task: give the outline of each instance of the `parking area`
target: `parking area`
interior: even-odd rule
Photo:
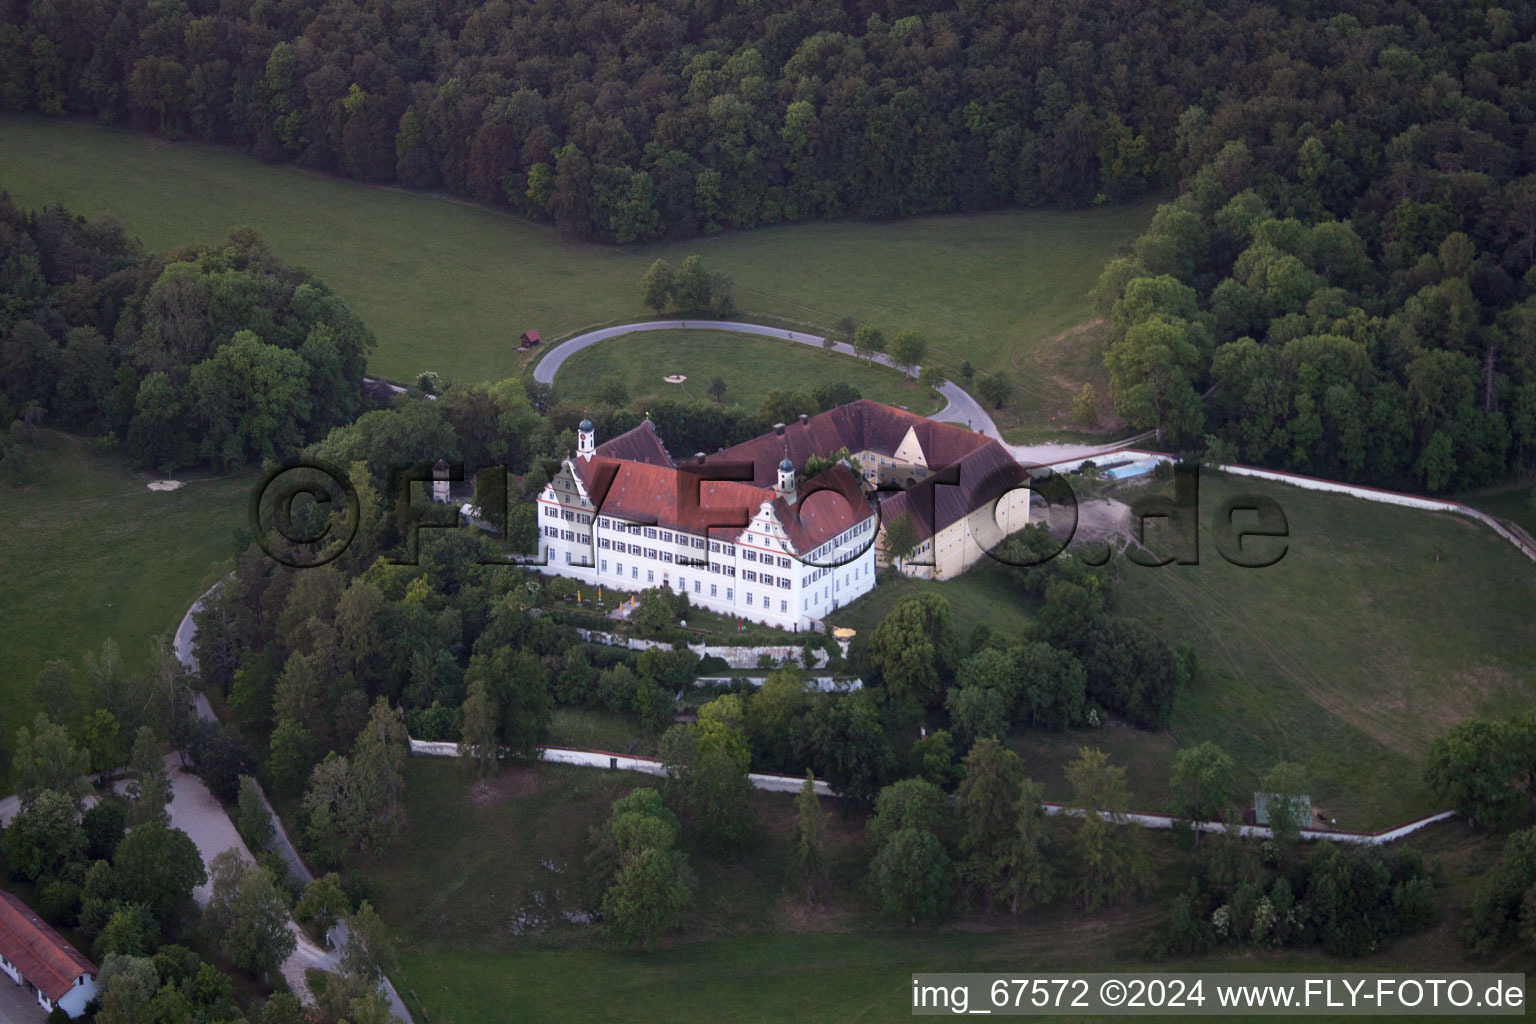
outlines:
[[[40,1024],[46,1020],[47,1015],[38,1003],[32,990],[28,987],[15,984],[9,976],[0,973],[0,1024]]]

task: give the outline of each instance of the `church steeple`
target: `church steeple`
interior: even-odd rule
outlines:
[[[792,505],[796,503],[796,474],[794,464],[789,458],[786,445],[784,458],[779,465],[778,470],[776,492],[786,503]]]
[[[590,461],[595,453],[595,429],[590,419],[585,416],[579,424],[577,429],[578,435],[577,457]]]

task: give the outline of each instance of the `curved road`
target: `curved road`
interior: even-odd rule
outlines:
[[[714,330],[768,337],[825,349],[825,336],[739,321],[677,319],[637,322],[596,329],[578,334],[548,349],[534,368],[533,378],[540,383],[551,385],[563,363],[574,354],[594,344],[633,333],[658,330]],[[946,400],[946,405],[928,418],[936,420],[964,424],[980,433],[998,439],[1021,464],[1040,465],[1087,457],[1124,447],[1146,436],[1125,439],[1102,445],[1079,445],[1050,443],[1029,446],[1011,445],[1004,442],[995,423],[979,401],[952,381],[946,379],[937,389]],[[831,347],[833,351],[858,358],[851,345],[836,341]],[[880,354],[873,357],[875,362],[898,370],[887,356]]]
[[[534,369],[534,378],[538,383],[552,384],[556,374],[566,359],[589,346],[620,336],[644,331],[688,329],[724,331],[775,338],[824,349],[826,339],[819,335],[744,322],[732,321],[678,319],[640,322],[597,329],[576,335],[549,349]],[[954,383],[947,380],[937,389],[947,401],[945,406],[929,418],[953,422],[965,422],[974,429],[994,437],[1000,436],[995,424],[979,403]],[[835,341],[831,350],[845,355],[856,356],[852,345]],[[874,362],[897,369],[887,356],[880,354],[873,357]]]

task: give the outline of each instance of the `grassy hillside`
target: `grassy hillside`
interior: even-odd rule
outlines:
[[[788,388],[809,393],[821,385],[842,381],[857,387],[864,396],[891,405],[905,406],[918,414],[932,413],[943,403],[935,393],[893,370],[868,361],[815,349],[793,342],[725,332],[670,330],[638,333],[596,344],[577,353],[563,364],[555,381],[559,397],[585,403],[598,383],[611,376],[623,382],[634,399],[650,396],[709,401],[708,385],[717,375],[728,387],[722,401],[755,412],[771,391]],[[661,377],[676,374],[688,377],[681,385],[664,382]]]
[[[1122,608],[1194,643],[1203,667],[1200,683],[1177,704],[1173,732],[1181,745],[1215,738],[1254,773],[1283,758],[1303,762],[1318,782],[1315,801],[1347,827],[1380,828],[1434,808],[1434,798],[1420,787],[1422,759],[1434,734],[1465,717],[1504,715],[1531,706],[1536,689],[1536,566],[1486,528],[1467,520],[1250,481],[1207,479],[1201,489],[1204,522],[1228,494],[1256,491],[1277,499],[1288,515],[1292,542],[1284,559],[1268,570],[1231,567],[1216,554],[1207,534],[1199,567],[1124,568],[1120,597]]]
[[[1469,716],[1502,716],[1531,706],[1536,688],[1536,565],[1486,528],[1462,517],[1432,514],[1253,480],[1207,476],[1201,480],[1201,564],[1147,568],[1119,558],[1114,611],[1153,624],[1170,643],[1189,641],[1199,657],[1199,680],[1178,698],[1170,733],[1152,734],[1117,726],[1084,732],[1027,734],[1014,744],[1054,799],[1070,793],[1059,767],[1081,744],[1095,745],[1135,767],[1130,777],[1139,807],[1158,811],[1167,801],[1166,784],[1177,748],[1212,739],[1239,760],[1239,788],[1252,788],[1279,759],[1302,762],[1315,780],[1314,802],[1348,828],[1379,829],[1439,808],[1421,782],[1422,758],[1436,732]],[[979,620],[1004,630],[1022,628],[1028,620],[1002,568],[989,562],[951,582],[903,582],[883,587],[833,618],[836,624],[871,629],[901,594],[931,589],[950,600],[963,636]],[[1213,515],[1227,497],[1243,492],[1272,496],[1286,511],[1291,536],[1286,557],[1265,570],[1235,568],[1218,555],[1209,529]]]
[[[340,293],[378,333],[380,345],[370,364],[379,373],[404,380],[427,368],[461,381],[499,378],[521,373],[526,359],[514,352],[519,332],[534,327],[551,339],[587,326],[643,318],[637,280],[653,258],[679,263],[691,252],[735,279],[742,315],[826,326],[847,314],[893,331],[911,326],[927,337],[937,360],[957,369],[966,358],[981,369],[1016,367],[1024,416],[1048,419],[1038,394],[1064,408],[1068,385],[1050,380],[1083,347],[1060,334],[1090,315],[1085,297],[1106,259],[1146,227],[1152,206],[1075,212],[1019,211],[890,222],[792,225],[632,250],[562,241],[550,230],[454,200],[358,184],[259,161],[228,149],[167,141],[85,123],[9,117],[0,120],[0,184],[23,206],[63,200],[76,213],[114,215],[153,249],[221,238],[232,224],[256,226],[282,258],[313,270]],[[1051,338],[1068,351],[1034,365],[1035,351]],[[1103,375],[1095,358],[1088,358],[1087,372]]]
[[[1507,522],[1513,523],[1530,533],[1536,534],[1536,485],[1527,482],[1486,488],[1457,496],[1461,501]]]
[[[256,477],[246,474],[211,480],[190,479],[179,491],[153,492],[146,488],[148,477],[129,471],[119,459],[94,453],[85,442],[69,436],[44,432],[36,482],[23,489],[0,483],[0,520],[6,523],[7,537],[0,549],[0,575],[6,582],[0,598],[0,701],[7,733],[32,716],[31,682],[44,662],[57,657],[75,662],[109,636],[116,641],[130,670],[140,668],[147,662],[147,642],[152,635],[173,632],[188,605],[218,575],[214,565],[232,554],[234,533],[244,522],[246,497]],[[0,762],[0,782],[9,771],[9,759]]]

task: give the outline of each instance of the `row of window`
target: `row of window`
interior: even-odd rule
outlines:
[[[802,578],[802,586],[808,586],[818,581],[841,566],[826,566],[814,570]]]
[[[761,582],[767,585],[774,586],[784,589],[790,589],[792,585],[792,579],[783,577],[776,577],[765,573],[760,575],[750,570],[743,570],[742,577],[746,582]]]
[[[548,518],[577,522],[583,525],[591,524],[592,516],[584,513],[577,513],[567,509],[560,509],[550,505],[544,505],[544,515]]]
[[[811,555],[811,559],[819,559],[833,552],[839,545],[852,538],[871,529],[874,524],[874,518],[867,518],[845,534],[818,547]]]
[[[676,543],[686,546],[702,549],[705,545],[703,540],[680,532],[674,535],[672,531],[651,527],[643,527],[643,536],[648,539],[659,540],[666,543]],[[639,525],[605,517],[598,517],[598,526],[603,529],[611,529],[639,534],[642,529]]]

